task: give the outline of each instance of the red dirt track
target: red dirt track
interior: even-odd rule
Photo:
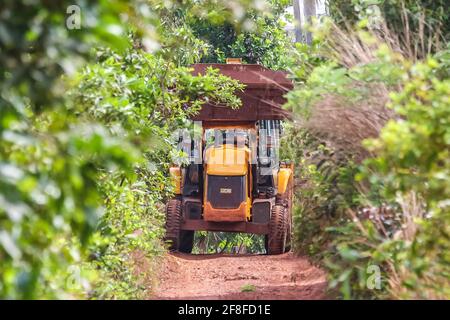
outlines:
[[[160,277],[160,284],[152,299],[187,299],[191,300],[200,299],[234,299],[243,300],[247,299],[296,300],[324,299],[326,286],[325,272],[311,265],[306,258],[296,256],[291,253],[271,256],[260,255],[193,255],[176,253],[166,256]],[[243,288],[255,288],[250,292],[241,292]]]

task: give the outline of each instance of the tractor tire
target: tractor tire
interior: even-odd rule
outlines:
[[[165,240],[170,242],[169,251],[179,251],[185,253],[191,253],[193,245],[194,235],[194,231],[189,231],[181,230],[182,212],[181,201],[177,199],[170,199],[166,206],[166,231]]]
[[[286,240],[287,231],[286,233],[287,221],[286,210],[284,206],[280,205],[275,205],[272,209],[270,221],[269,226],[269,233],[266,239],[266,250],[267,254],[272,255],[281,254],[285,252]]]

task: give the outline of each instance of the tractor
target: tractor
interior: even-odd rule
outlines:
[[[290,250],[292,235],[293,163],[279,161],[278,149],[284,121],[291,119],[291,114],[280,107],[285,101],[283,95],[292,88],[292,84],[283,71],[273,71],[256,64],[244,64],[232,60],[226,64],[196,64],[192,65],[194,74],[203,74],[208,67],[218,68],[222,74],[238,80],[246,86],[243,92],[237,93],[242,101],[242,106],[235,110],[222,105],[205,104],[192,119],[200,129],[196,139],[180,139],[180,145],[189,156],[189,164],[170,167],[170,176],[175,187],[174,196],[166,205],[166,239],[170,244],[170,250],[188,253],[192,251],[195,231],[238,232],[265,235],[265,243],[266,253],[270,255],[281,254]]]

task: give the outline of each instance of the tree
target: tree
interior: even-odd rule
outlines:
[[[204,41],[209,45],[207,53],[203,57],[201,62],[216,63],[224,63],[226,57],[235,57],[242,58],[244,63],[258,63],[272,69],[286,69],[290,61],[287,53],[291,50],[293,41],[284,29],[285,19],[292,19],[286,13],[286,7],[290,5],[290,1],[282,0],[274,0],[268,2],[269,9],[268,14],[262,15],[255,10],[246,12],[247,21],[240,29],[228,22],[220,20],[207,20],[197,17],[191,17],[187,20],[189,25],[192,29],[195,36]]]

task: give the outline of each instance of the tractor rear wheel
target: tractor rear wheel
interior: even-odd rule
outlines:
[[[181,230],[182,212],[181,201],[177,199],[170,199],[166,206],[166,233],[165,240],[171,242],[169,247],[170,251],[179,251],[185,253],[191,253],[193,245],[194,235],[194,231]]]
[[[285,252],[286,240],[287,233],[286,231],[287,223],[286,210],[284,206],[280,205],[275,205],[272,209],[270,221],[269,226],[269,233],[266,239],[266,250],[269,255],[281,254]]]

